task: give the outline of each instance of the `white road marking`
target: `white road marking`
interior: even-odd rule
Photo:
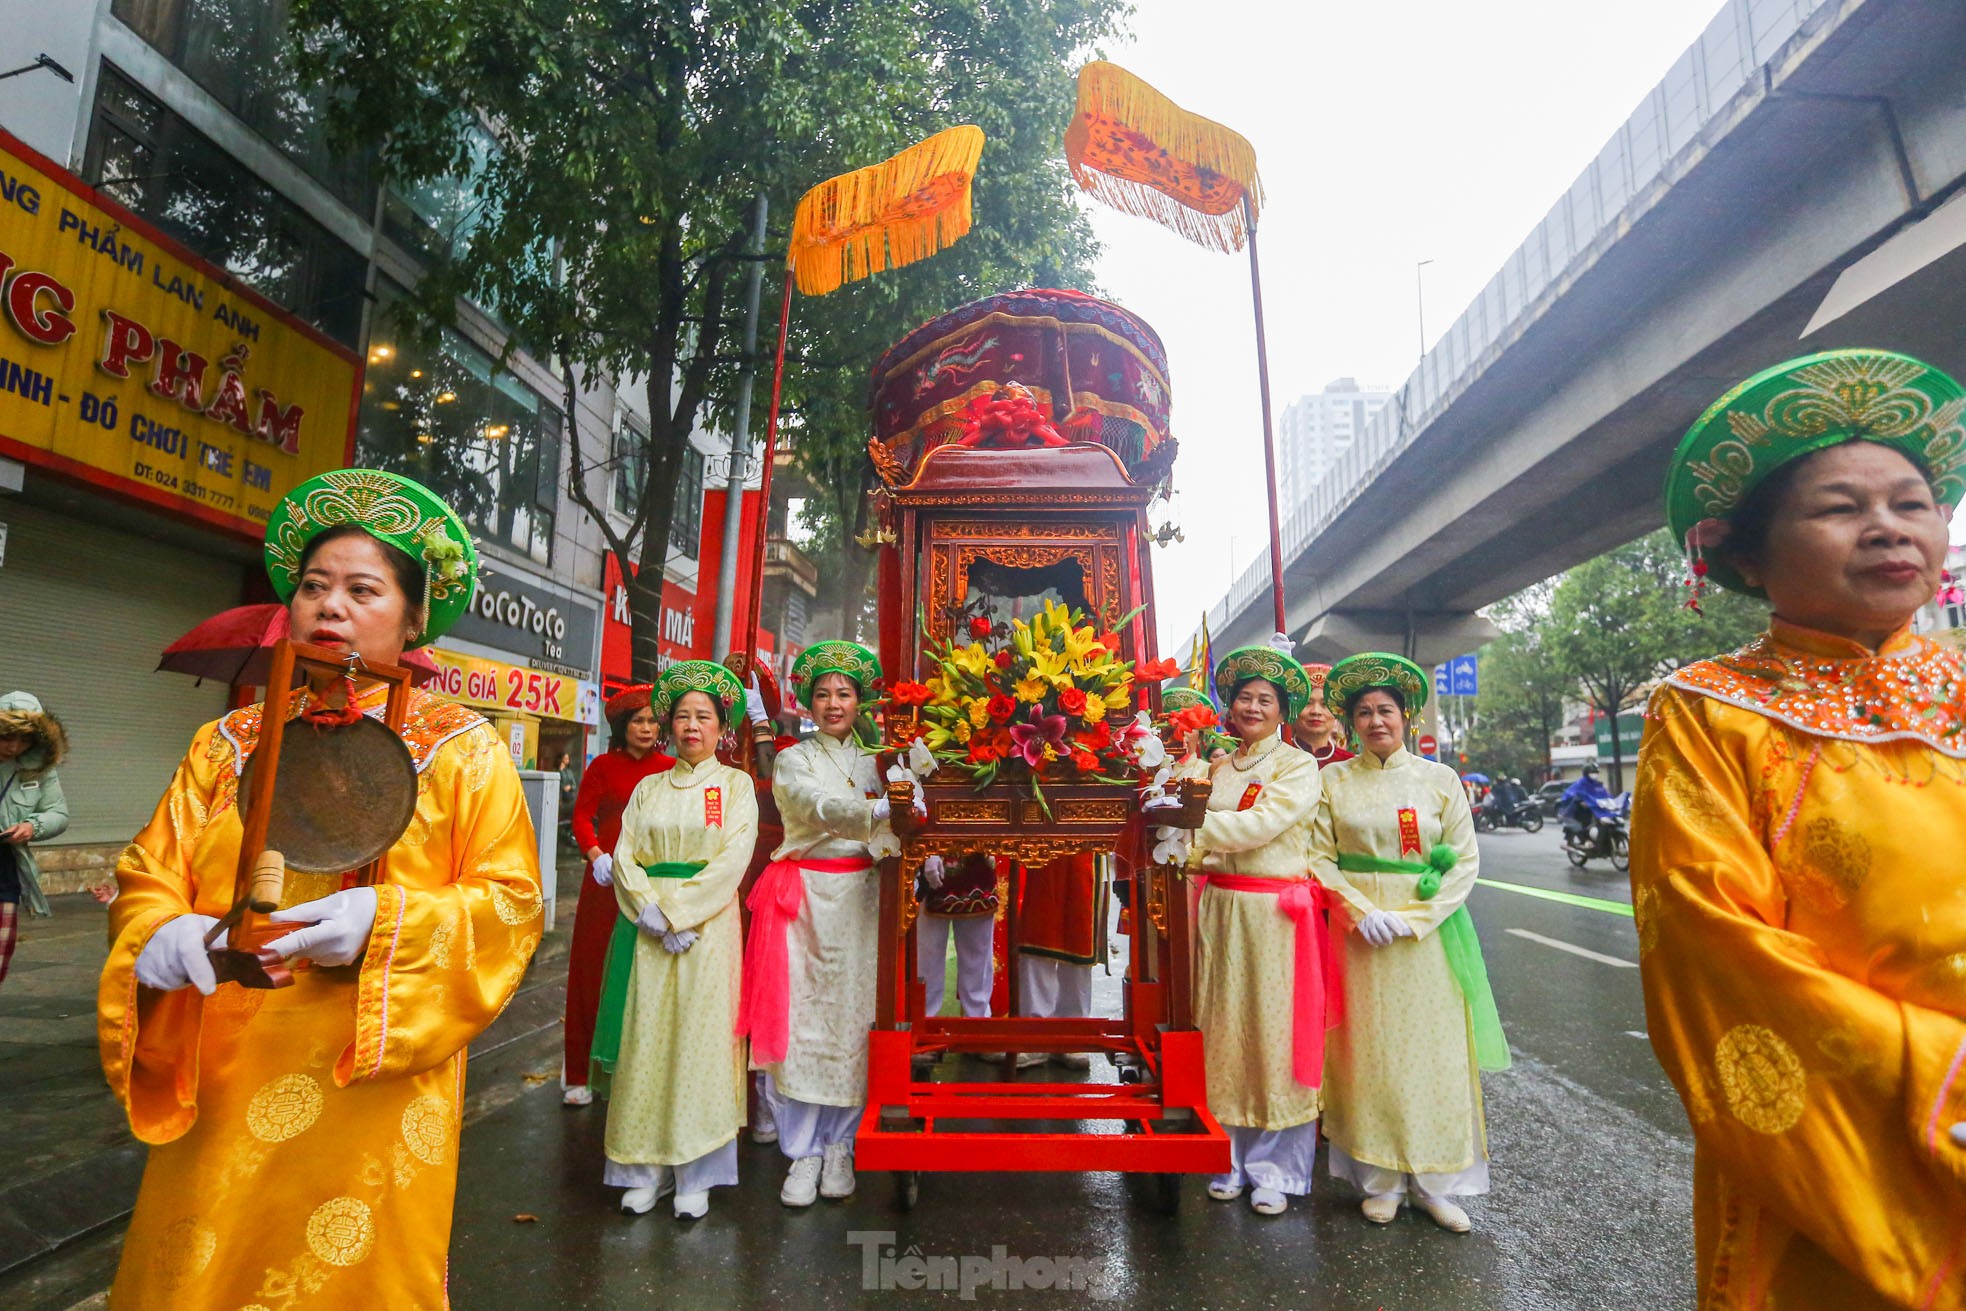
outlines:
[[[1609,965],[1624,968],[1637,968],[1636,962],[1608,955],[1520,928],[1507,928],[1507,933],[1581,957]]]
[[[1631,1037],[1637,1039],[1649,1041],[1649,1033],[1642,1031],[1623,1031],[1625,1036]]]

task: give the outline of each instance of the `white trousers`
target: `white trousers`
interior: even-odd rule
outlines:
[[[1488,1160],[1479,1160],[1464,1170],[1450,1173],[1407,1173],[1358,1161],[1333,1143],[1328,1158],[1328,1171],[1335,1178],[1346,1180],[1368,1196],[1416,1194],[1428,1198],[1446,1198],[1487,1194],[1490,1187]]]
[[[1018,963],[1021,1013],[1025,1016],[1043,1018],[1082,1017],[1091,1016],[1092,965],[1081,965],[1019,951]]]
[[[1216,1180],[1298,1196],[1308,1196],[1312,1189],[1314,1166],[1319,1140],[1317,1122],[1313,1121],[1279,1130],[1267,1130],[1246,1126],[1224,1125],[1232,1148],[1232,1164],[1230,1172]]]
[[[784,1096],[767,1072],[761,1094],[762,1098],[769,1106],[777,1126],[779,1146],[786,1159],[795,1160],[822,1155],[826,1148],[840,1142],[852,1143],[862,1112],[862,1106],[841,1107],[808,1103]]]
[[[957,961],[957,992],[964,1017],[988,1017],[993,979],[993,944],[994,918],[987,915],[953,917],[922,913],[918,919],[918,973],[924,985],[924,1015],[931,1017],[939,1015],[944,1004],[948,939],[954,936]]]
[[[662,1188],[673,1169],[676,1191],[681,1194],[701,1192],[715,1186],[735,1186],[738,1182],[737,1140],[733,1139],[701,1157],[676,1166],[621,1163],[608,1158],[604,1171],[603,1185],[628,1188]]]

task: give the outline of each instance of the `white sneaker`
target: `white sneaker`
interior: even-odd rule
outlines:
[[[624,1213],[636,1215],[645,1214],[652,1210],[660,1199],[674,1190],[674,1174],[670,1167],[658,1167],[657,1184],[647,1187],[626,1189],[621,1199],[621,1208]]]
[[[802,1208],[812,1205],[818,1194],[818,1182],[821,1170],[821,1157],[799,1158],[792,1163],[780,1194],[781,1203],[787,1206]]]
[[[699,1219],[707,1213],[709,1197],[708,1189],[685,1194],[679,1192],[674,1199],[673,1208],[677,1219]]]
[[[1469,1233],[1472,1226],[1470,1218],[1465,1211],[1450,1199],[1418,1196],[1415,1204],[1425,1212],[1443,1229],[1456,1233]]]
[[[1361,1211],[1367,1220],[1376,1224],[1390,1224],[1396,1217],[1404,1198],[1402,1194],[1391,1193],[1366,1197],[1361,1205]]]
[[[822,1196],[836,1200],[850,1197],[854,1192],[857,1184],[853,1163],[853,1147],[851,1142],[839,1142],[824,1149],[819,1191]]]
[[[1088,1071],[1091,1067],[1091,1059],[1089,1054],[1080,1052],[1067,1052],[1065,1053],[1055,1053],[1050,1056],[1050,1061],[1062,1067],[1078,1071]]]
[[[569,1107],[584,1107],[590,1105],[594,1099],[592,1088],[584,1085],[568,1086],[563,1092],[563,1105]]]
[[[1232,1173],[1213,1178],[1208,1185],[1207,1191],[1210,1197],[1220,1201],[1233,1201],[1241,1196],[1244,1190],[1244,1184],[1238,1175]]]
[[[1048,1059],[1046,1053],[1030,1052],[1018,1053],[1016,1061],[1016,1069],[1020,1070],[1045,1065]]]
[[[1277,1190],[1259,1187],[1251,1192],[1251,1207],[1256,1213],[1264,1215],[1278,1215],[1286,1212],[1288,1203],[1286,1196]]]

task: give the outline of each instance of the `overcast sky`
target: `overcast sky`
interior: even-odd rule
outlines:
[[[1459,0],[1138,0],[1132,40],[1106,53],[1188,109],[1231,125],[1254,142],[1267,196],[1260,227],[1274,410],[1342,375],[1397,387],[1420,352],[1414,266],[1425,258],[1425,323],[1429,344],[1441,335],[1720,8],[1718,1]],[[1156,549],[1154,585],[1164,655],[1185,638],[1238,570],[1267,548],[1258,405],[1247,258],[1210,253],[1143,219],[1088,205],[1105,250],[1098,271],[1105,293],[1147,320],[1164,339],[1170,358],[1174,431],[1183,445],[1175,473],[1184,543]]]

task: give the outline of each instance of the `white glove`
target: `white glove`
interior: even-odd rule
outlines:
[[[1374,908],[1358,925],[1358,932],[1374,947],[1384,947],[1400,937],[1416,937],[1415,931],[1402,915]]]
[[[659,906],[651,899],[637,918],[638,927],[653,936],[661,936],[670,932],[670,925]]]
[[[604,852],[593,860],[591,875],[595,883],[604,888],[611,887],[613,881],[612,877],[613,859],[611,854]]]
[[[366,951],[377,910],[377,890],[365,886],[342,890],[316,900],[269,914],[269,920],[276,923],[298,923],[306,926],[267,943],[267,948],[287,958],[304,957],[321,966],[341,966],[359,961]]]
[[[769,721],[769,716],[761,693],[757,675],[752,672],[746,694],[747,717],[753,725],[766,725]]]
[[[1178,795],[1165,794],[1144,800],[1141,808],[1143,812],[1149,812],[1176,809],[1180,809],[1183,803]]]
[[[946,877],[945,861],[938,855],[930,855],[925,858],[921,871],[922,878],[931,889],[939,889],[943,887]]]
[[[167,921],[153,933],[135,961],[135,974],[139,983],[154,990],[166,992],[193,985],[201,994],[209,995],[215,990],[216,980],[203,939],[217,921],[213,916],[186,913]],[[216,945],[223,945],[226,937],[222,934]]]
[[[889,821],[891,814],[891,807],[887,798],[883,796],[874,800],[872,811],[873,818],[876,822]]]
[[[1278,632],[1273,634],[1268,640],[1268,644],[1273,648],[1287,655],[1294,652],[1294,640],[1285,633]]]
[[[700,934],[694,928],[668,931],[662,935],[661,941],[663,948],[672,954],[680,954],[690,949],[699,940]]]

